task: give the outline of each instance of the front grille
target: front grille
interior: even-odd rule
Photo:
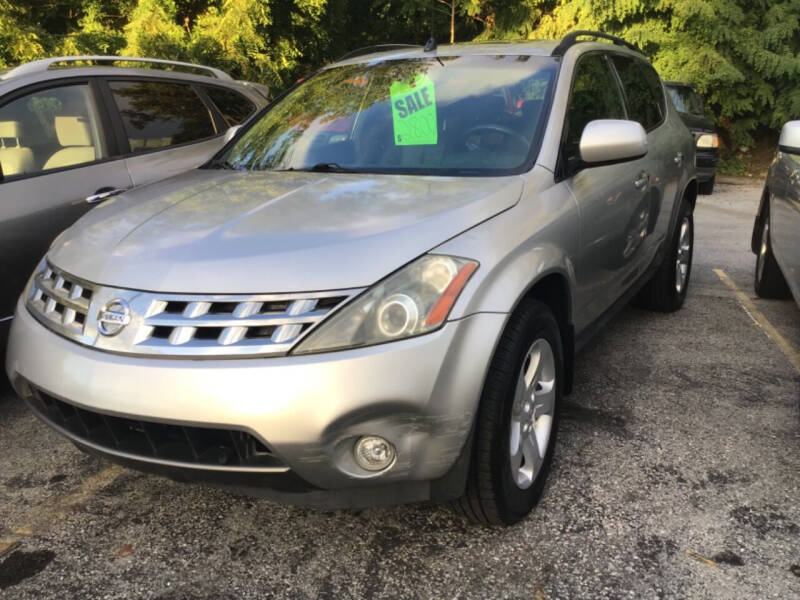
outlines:
[[[66,274],[48,264],[43,270],[35,275],[32,283],[29,302],[29,307],[36,316],[54,328],[65,334],[83,335],[89,309],[93,294],[93,290],[90,285]]]
[[[157,299],[152,302],[139,328],[136,344],[137,349],[171,353],[187,353],[217,350],[221,352],[228,348],[238,350],[271,348],[288,350],[300,336],[326,316],[330,310],[347,299],[348,295],[334,295],[319,298],[277,299],[263,298],[245,299],[227,298],[212,300],[200,297],[182,297],[178,299]]]
[[[27,301],[29,311],[41,322],[58,333],[77,342],[110,352],[162,357],[188,357],[206,358],[244,356],[279,356],[287,354],[291,348],[332,312],[363,290],[357,289],[287,294],[224,295],[214,294],[174,294],[113,288],[83,281],[47,264],[34,277]],[[100,327],[101,316],[108,315],[107,308],[112,311],[111,317],[120,317],[120,310],[128,311],[123,324],[112,331]]]
[[[171,424],[106,415],[81,408],[48,395],[37,389],[29,400],[33,409],[45,420],[64,430],[79,441],[86,442],[105,450],[144,459],[164,461],[197,467],[258,468],[283,467],[284,463],[262,442],[250,434],[243,431]]]

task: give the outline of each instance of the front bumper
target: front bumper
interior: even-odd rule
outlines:
[[[145,470],[237,488],[254,489],[284,501],[332,505],[380,504],[382,498],[422,500],[429,496],[430,483],[446,475],[461,453],[470,432],[486,369],[507,315],[479,314],[449,323],[439,331],[421,337],[368,348],[308,356],[215,360],[159,359],[114,355],[69,341],[39,324],[20,302],[10,335],[6,370],[17,392],[31,403],[37,414],[85,449],[109,456],[113,460]],[[117,450],[60,427],[35,406],[40,393],[94,413],[169,425],[232,430],[249,433],[270,448],[277,461],[261,468],[201,468],[196,465]],[[355,440],[367,434],[379,435],[391,441],[397,449],[397,460],[388,470],[375,474],[360,469],[351,457]],[[398,491],[403,485],[409,490],[408,498]],[[330,501],[338,493],[342,502]]]

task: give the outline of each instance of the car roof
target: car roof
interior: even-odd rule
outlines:
[[[0,94],[4,89],[21,87],[30,84],[68,78],[95,76],[117,77],[123,75],[127,77],[166,78],[197,83],[255,90],[261,96],[266,95],[265,86],[258,84],[234,80],[224,71],[203,65],[155,59],[144,59],[135,57],[89,56],[74,56],[43,59],[26,63],[0,74]],[[130,64],[143,63],[143,67],[133,66],[109,66],[110,63],[125,63]],[[147,64],[159,68],[147,68]],[[185,72],[192,69],[197,72]]]
[[[387,45],[385,50],[380,46],[366,49],[362,52],[352,53],[326,67],[338,66],[388,60],[413,59],[425,59],[439,57],[475,55],[473,56],[524,55],[550,57],[559,46],[561,40],[524,40],[522,41],[504,41],[476,42],[440,45],[433,51],[426,52],[422,46]],[[593,50],[615,51],[641,57],[642,55],[627,48],[607,42],[581,41],[569,47],[570,52],[577,47],[581,53]]]

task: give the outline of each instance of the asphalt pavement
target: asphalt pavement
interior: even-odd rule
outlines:
[[[527,599],[618,598],[788,599],[800,597],[800,370],[790,362],[791,351],[800,352],[800,310],[793,302],[756,300],[752,288],[754,258],[748,247],[760,188],[750,185],[719,185],[713,197],[700,197],[696,211],[696,242],[691,287],[684,309],[668,316],[627,308],[579,355],[574,394],[566,399],[553,474],[538,509],[526,521],[505,530],[469,526],[444,506],[425,504],[350,512],[294,508],[129,471],[85,455],[34,418],[10,395],[0,399],[0,597],[4,599],[75,599],[418,598],[523,598]]]

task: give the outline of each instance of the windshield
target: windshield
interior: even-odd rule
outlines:
[[[667,90],[672,99],[677,110],[682,113],[703,116],[704,112],[702,100],[699,94],[689,87],[685,86],[668,86]]]
[[[210,166],[252,170],[305,170],[437,174],[505,174],[518,171],[536,157],[542,122],[558,63],[542,56],[468,56],[397,60],[355,64],[326,69],[298,86],[260,118],[234,145],[222,153]]]

